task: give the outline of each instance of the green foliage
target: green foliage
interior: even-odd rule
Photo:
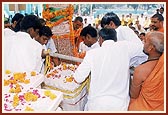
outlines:
[[[65,17],[63,16],[58,16],[50,19],[51,22],[55,22],[60,19]]]

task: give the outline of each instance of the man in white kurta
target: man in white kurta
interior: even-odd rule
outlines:
[[[37,16],[33,15],[28,15],[24,17],[21,23],[21,31],[11,35],[5,35],[4,38],[4,52],[6,52],[4,56],[4,66],[5,70],[7,69],[13,72],[26,72],[35,71],[40,72],[40,71],[42,64],[42,56],[41,58],[42,52],[42,45],[33,39],[32,38],[37,36],[38,34],[39,29],[41,28],[41,24]]]
[[[90,26],[86,26],[88,27],[83,28],[80,34],[81,37],[83,37],[83,43],[82,41],[79,45],[79,52],[84,52],[88,51],[92,49],[99,48],[100,47],[97,37],[97,33],[96,29]]]
[[[85,110],[92,111],[122,111],[127,110],[129,102],[129,71],[129,67],[130,59],[138,54],[141,49],[142,51],[143,46],[136,43],[137,42],[133,43],[128,41],[124,41],[114,42],[111,37],[111,40],[105,40],[102,45],[102,47],[91,50],[87,52],[82,63],[79,66],[75,72],[74,76],[75,82],[79,83],[83,82],[88,76],[91,71],[90,87],[88,95],[88,101],[85,107]]]
[[[112,28],[116,29],[117,35],[117,40],[120,41],[126,40],[128,41],[132,41],[132,43],[136,42],[136,43],[141,45],[143,46],[142,42],[141,41],[139,37],[138,39],[138,37],[133,30],[126,26],[122,26],[121,23],[120,19],[119,18],[115,13],[111,12],[108,13],[103,16],[101,24],[103,28],[105,27]],[[139,54],[131,59],[130,66],[134,66],[135,67],[142,63],[146,61],[148,57],[147,55],[143,53],[143,49]]]
[[[12,71],[13,72],[20,72],[35,71],[40,72],[40,71],[42,64],[42,57],[41,59],[42,48],[41,44],[36,41],[35,40],[31,38],[29,34],[25,32],[17,32],[15,35],[11,36],[11,39],[7,41],[6,40],[3,42],[6,42],[4,47],[9,49],[7,53],[9,55],[5,55],[5,69],[8,69]],[[4,39],[6,39],[5,37]]]

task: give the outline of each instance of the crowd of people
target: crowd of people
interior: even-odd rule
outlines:
[[[85,110],[93,111],[94,110],[110,111],[130,110],[128,111],[143,110],[145,111],[150,110],[164,110],[164,71],[163,54],[164,46],[163,21],[163,16],[160,14],[154,14],[151,18],[151,25],[152,29],[145,35],[143,43],[134,31],[128,26],[122,26],[119,17],[115,13],[112,12],[105,14],[101,21],[101,25],[102,29],[98,32],[99,34],[99,38],[100,48],[96,48],[87,52],[82,63],[78,67],[74,75],[74,78],[78,84],[79,83],[83,82],[89,74],[91,74],[90,91],[88,97],[88,101],[86,105]],[[130,67],[134,68],[131,80],[129,71]],[[87,39],[88,34],[84,39]],[[84,30],[89,27],[85,27]],[[87,43],[83,42],[88,46]]]
[[[83,62],[78,67],[74,74],[74,81],[79,84],[82,83],[90,74],[90,86],[86,105],[85,106],[85,111],[164,111],[164,36],[164,19],[163,12],[158,12],[148,19],[144,18],[144,22],[141,22],[140,18],[143,19],[143,14],[135,20],[131,19],[131,14],[125,19],[123,15],[121,20],[118,15],[112,12],[107,12],[100,20],[98,16],[95,25],[89,24],[87,20],[79,16],[75,18],[73,22],[74,40],[79,53],[84,53]],[[4,70],[8,69],[14,72],[32,71],[33,70],[44,74],[44,65],[45,57],[50,53],[46,50],[49,49],[53,52],[57,52],[56,47],[51,37],[53,36],[51,29],[46,25],[45,20],[34,15],[23,16],[22,14],[18,13],[12,18],[12,24],[5,25],[4,34]],[[56,67],[59,63],[59,59],[52,59]],[[161,11],[165,11],[162,7]]]

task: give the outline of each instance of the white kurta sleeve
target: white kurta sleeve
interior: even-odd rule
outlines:
[[[141,54],[143,50],[143,44],[137,43],[139,42],[134,42],[128,41],[127,44],[128,42],[128,47],[129,51],[128,49],[130,58],[133,58],[137,56],[141,56]]]
[[[129,27],[121,26],[120,26],[116,29],[117,33],[117,37],[118,41],[122,41],[125,40],[130,42],[130,48],[129,46],[130,51],[129,49],[130,52],[129,52],[132,59],[130,61],[130,66],[134,66],[135,67],[147,60],[148,56],[147,55],[143,53],[143,46],[142,42],[134,32],[135,31],[131,30]],[[134,48],[135,46],[135,50]]]
[[[46,46],[48,50],[49,49],[50,49],[52,53],[58,52],[57,51],[57,50],[53,39],[51,38],[50,38]]]
[[[88,76],[91,70],[91,57],[87,52],[86,55],[83,61],[78,67],[75,72],[74,75],[73,74],[75,80],[79,83],[83,82]]]

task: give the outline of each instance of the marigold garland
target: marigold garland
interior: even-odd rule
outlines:
[[[53,12],[51,12],[49,8],[43,10],[42,14],[43,18],[44,18],[48,21],[51,21],[51,17],[52,18],[60,16],[68,17],[69,18],[68,16],[73,16],[74,10],[73,12],[74,9],[72,5],[70,5],[66,8],[61,10],[57,10]]]
[[[75,45],[75,39],[74,41],[75,36],[74,36],[75,34],[73,28],[73,24],[72,20],[74,11],[74,8],[72,4],[69,4],[69,6],[67,8],[59,10],[54,11],[50,11],[49,6],[49,4],[46,4],[46,8],[45,8],[42,13],[43,19],[44,17],[47,21],[46,20],[46,25],[50,27],[51,28],[58,25],[63,22],[67,20],[69,20],[70,29],[70,33],[69,34],[61,35],[53,35],[52,38],[54,39],[69,38],[71,43],[73,47],[73,52],[74,56],[78,57],[77,49]],[[51,19],[55,18],[53,17],[57,17],[59,16],[64,16],[64,17],[59,19],[54,22],[51,21]]]

